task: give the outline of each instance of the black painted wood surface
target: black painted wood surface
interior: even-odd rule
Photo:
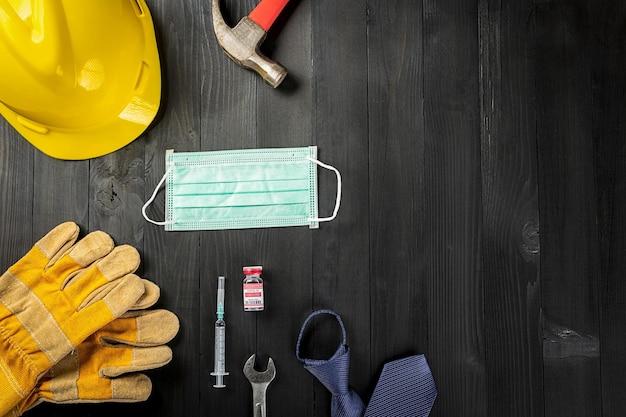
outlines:
[[[262,51],[290,69],[284,85],[273,91],[255,74],[236,66],[219,48],[212,29],[210,1],[148,0],[158,34],[164,83],[163,112],[151,130],[120,151],[88,161],[61,161],[45,156],[20,137],[5,121],[0,122],[0,222],[3,238],[0,247],[0,268],[7,269],[53,226],[68,219],[79,223],[83,232],[106,230],[119,243],[133,244],[143,256],[139,274],[157,283],[163,292],[158,307],[170,309],[180,317],[181,331],[172,344],[174,360],[162,369],[149,372],[155,386],[148,402],[135,404],[38,405],[28,416],[252,416],[251,389],[241,370],[246,359],[256,351],[261,362],[274,358],[278,373],[268,392],[268,416],[329,416],[330,395],[295,359],[295,342],[303,320],[313,309],[330,308],[343,316],[352,353],[351,384],[366,402],[384,362],[410,354],[425,353],[440,391],[431,416],[621,416],[626,408],[626,280],[626,168],[626,35],[626,4],[616,0],[401,0],[291,1],[269,34]],[[320,159],[337,167],[343,175],[343,197],[338,219],[315,230],[300,228],[189,232],[168,232],[143,220],[140,209],[164,173],[164,150],[193,151],[318,145]],[[226,274],[227,367],[226,390],[212,389],[216,277]],[[241,266],[263,264],[268,308],[260,314],[241,311]],[[315,322],[316,341],[305,347],[308,354],[329,357],[339,340],[332,320]],[[225,0],[221,7],[232,26],[256,5],[256,1]],[[335,190],[333,174],[319,171],[321,211],[331,212]],[[153,217],[163,217],[163,194],[149,211]]]

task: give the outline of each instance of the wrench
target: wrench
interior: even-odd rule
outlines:
[[[254,354],[244,363],[243,373],[250,382],[253,390],[253,413],[254,417],[266,417],[266,393],[268,385],[270,384],[275,377],[276,371],[272,358],[269,358],[267,367],[265,371],[259,372],[254,369],[256,354]]]

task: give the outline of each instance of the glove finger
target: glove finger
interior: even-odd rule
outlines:
[[[41,400],[48,402],[59,404],[91,403],[112,402],[138,402],[147,400],[151,393],[152,389],[152,383],[149,377],[144,374],[135,374],[127,375],[112,379],[102,378],[93,373],[90,377],[80,383],[81,387],[80,389],[75,385],[76,381],[72,381],[68,379],[66,385],[60,385],[51,390],[47,388],[40,391]],[[30,404],[29,408],[24,407],[22,412],[37,404]]]
[[[110,292],[104,296],[102,300],[106,306],[107,309],[112,312],[116,319],[128,311],[140,298],[144,294],[145,288],[143,281],[138,277],[134,275],[128,275],[118,280],[117,279],[118,285],[111,285],[112,288]],[[104,327],[101,325],[96,328]]]
[[[89,336],[126,312],[132,307],[143,294],[145,289],[144,285],[141,279],[133,275],[129,275],[116,281],[114,285],[107,286],[110,290],[102,299],[98,300],[72,315],[64,322],[64,327],[73,330],[67,334],[75,345],[83,341]]]
[[[102,298],[98,293],[103,291],[107,293],[108,284],[117,280],[130,274],[136,270],[139,264],[140,260],[139,254],[136,249],[128,245],[123,245],[114,248],[111,252],[88,267],[68,277],[63,287],[64,291],[68,298],[76,302],[77,308],[83,308],[88,305],[95,299],[96,301]]]
[[[49,262],[53,263],[71,247],[77,240],[79,233],[79,227],[73,222],[66,222],[57,226],[50,231],[34,245],[49,259]]]
[[[112,390],[112,396],[111,400],[114,402],[135,402],[146,401],[150,395],[152,390],[152,383],[149,377],[144,374],[134,374],[116,378],[111,380]]]
[[[114,246],[112,238],[101,230],[90,233],[71,247],[71,249],[48,264],[46,271],[46,275],[55,281],[59,280],[62,286],[70,275],[80,270],[92,264],[92,263],[108,254],[113,250]]]
[[[132,348],[132,361],[127,364],[115,363],[115,352],[106,358],[113,363],[109,366],[104,366],[107,364],[103,364],[99,372],[100,376],[105,377],[114,378],[126,374],[154,369],[165,366],[172,360],[172,350],[167,346],[157,346],[153,347],[148,347]],[[117,348],[109,348],[113,350]]]
[[[142,279],[138,277],[144,283],[144,293],[130,309],[131,310],[144,310],[155,305],[160,296],[160,289],[157,285],[146,279]],[[117,285],[113,281],[112,283],[106,284],[92,292],[83,302],[78,309],[80,310],[92,303],[103,298],[110,290],[110,286]]]
[[[131,310],[144,310],[155,305],[158,300],[160,296],[160,287],[154,283],[146,279],[142,279],[145,289],[143,296],[131,307]]]
[[[130,312],[110,323],[98,332],[98,336],[101,344],[107,346],[116,346],[122,344],[133,346],[146,347],[164,345],[173,339],[179,331],[180,324],[176,315],[168,310],[151,310],[147,311],[140,311]]]

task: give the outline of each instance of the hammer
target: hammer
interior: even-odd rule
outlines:
[[[229,27],[225,22],[220,10],[219,0],[212,0],[212,10],[214,30],[219,44],[230,58],[242,67],[254,70],[261,75],[269,85],[275,88],[283,81],[287,74],[287,70],[279,64],[263,55],[259,50],[259,46],[264,40],[268,31],[286,4],[289,0],[262,0],[256,7],[233,28]]]

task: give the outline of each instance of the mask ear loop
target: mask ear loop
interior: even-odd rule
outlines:
[[[151,196],[146,203],[142,206],[142,214],[145,220],[151,223],[159,226],[163,226],[175,223],[172,221],[157,221],[149,218],[146,212],[148,206],[152,204],[154,201],[158,192],[163,185],[168,175],[172,168],[170,167],[165,173],[155,188]]]
[[[333,213],[330,217],[320,218],[309,218],[309,221],[326,222],[331,221],[335,219],[338,213],[340,206],[341,199],[342,181],[341,175],[339,171],[334,167],[330,165],[322,163],[322,162],[309,156],[307,156],[307,159],[324,168],[332,171],[336,174],[337,180],[337,190],[335,206],[333,212]]]

